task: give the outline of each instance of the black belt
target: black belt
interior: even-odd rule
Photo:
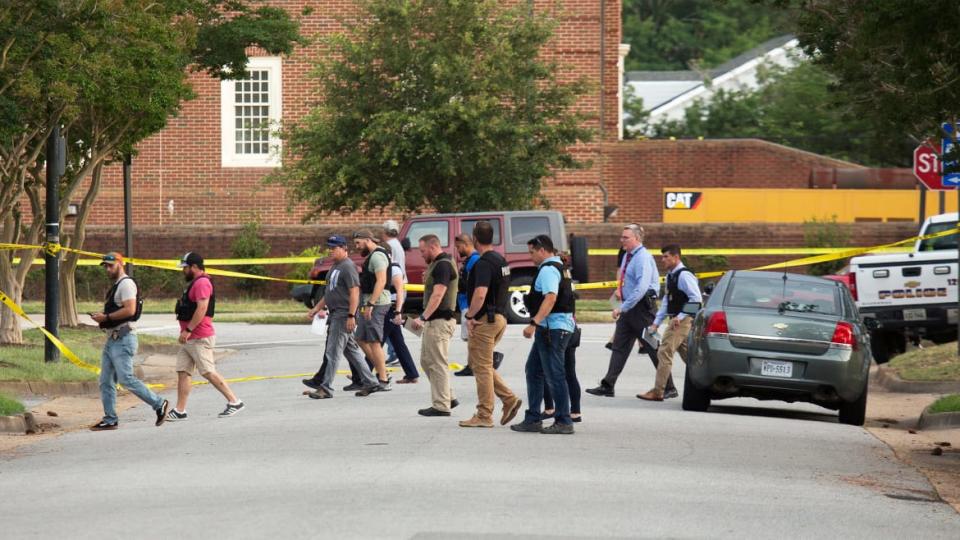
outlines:
[[[132,332],[132,327],[128,324],[123,324],[123,325],[109,329],[107,334],[109,338],[115,341],[121,339]]]

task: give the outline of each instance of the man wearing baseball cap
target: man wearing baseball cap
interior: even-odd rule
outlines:
[[[107,332],[107,339],[102,352],[99,384],[104,411],[104,416],[99,423],[90,428],[94,431],[114,430],[118,428],[118,419],[116,409],[116,386],[117,382],[153,408],[157,415],[156,426],[162,425],[168,410],[168,401],[158,396],[134,375],[133,359],[138,347],[138,338],[132,331],[131,322],[139,319],[140,311],[137,285],[133,279],[125,274],[123,257],[120,253],[112,252],[103,256],[101,263],[113,284],[106,295],[103,311],[90,314],[93,320]]]
[[[227,405],[224,411],[219,414],[220,418],[232,416],[243,410],[245,404],[237,398],[223,378],[216,372],[214,355],[215,335],[212,319],[215,313],[216,302],[213,285],[209,275],[205,273],[203,257],[196,252],[187,252],[177,266],[182,269],[184,277],[188,284],[176,306],[175,312],[181,330],[178,340],[182,347],[177,356],[176,368],[178,375],[178,393],[177,406],[167,414],[167,421],[182,421],[188,418],[186,410],[187,402],[191,389],[191,377],[195,367],[227,400]]]

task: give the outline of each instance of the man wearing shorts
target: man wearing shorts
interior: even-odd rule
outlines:
[[[215,370],[214,352],[215,334],[212,319],[215,313],[215,295],[211,279],[204,271],[204,260],[198,253],[188,252],[182,258],[178,266],[182,269],[184,277],[188,284],[176,307],[176,314],[181,330],[178,340],[182,347],[177,356],[176,368],[178,375],[178,397],[176,407],[167,414],[167,421],[181,421],[187,419],[186,405],[191,389],[191,377],[195,369],[215,387],[227,400],[227,407],[218,417],[230,417],[243,410],[244,404],[234,394],[226,382]]]
[[[382,344],[384,333],[384,322],[391,305],[390,295],[387,289],[390,281],[391,264],[388,252],[377,244],[371,231],[362,229],[354,234],[354,246],[365,258],[362,264],[359,279],[360,283],[361,303],[360,311],[357,317],[356,340],[366,357],[373,363],[379,382],[378,386],[361,390],[357,395],[364,395],[379,391],[390,390],[385,363],[385,355]]]

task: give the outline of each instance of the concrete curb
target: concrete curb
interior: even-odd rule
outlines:
[[[917,425],[919,429],[939,429],[960,427],[960,412],[931,413],[928,406],[921,414]]]
[[[32,395],[55,396],[76,396],[99,395],[99,386],[97,381],[65,382],[25,381],[4,381],[0,383],[0,392],[21,396]]]
[[[874,381],[887,390],[892,392],[907,393],[918,393],[939,394],[960,393],[960,382],[950,381],[907,381],[900,378],[895,371],[885,366],[879,366],[874,377]]]
[[[41,432],[32,413],[27,412],[20,415],[10,416],[0,416],[0,432],[11,433],[24,433],[31,434]]]

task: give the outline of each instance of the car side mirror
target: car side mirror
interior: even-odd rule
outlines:
[[[698,302],[686,302],[681,309],[681,312],[688,315],[696,315],[700,311],[702,307],[702,303]]]
[[[405,251],[409,251],[411,248],[411,243],[409,238],[408,237],[404,237],[401,241],[401,245],[404,250]]]
[[[880,321],[874,317],[865,317],[863,320],[865,327],[870,331],[874,331],[879,330],[882,326]]]

